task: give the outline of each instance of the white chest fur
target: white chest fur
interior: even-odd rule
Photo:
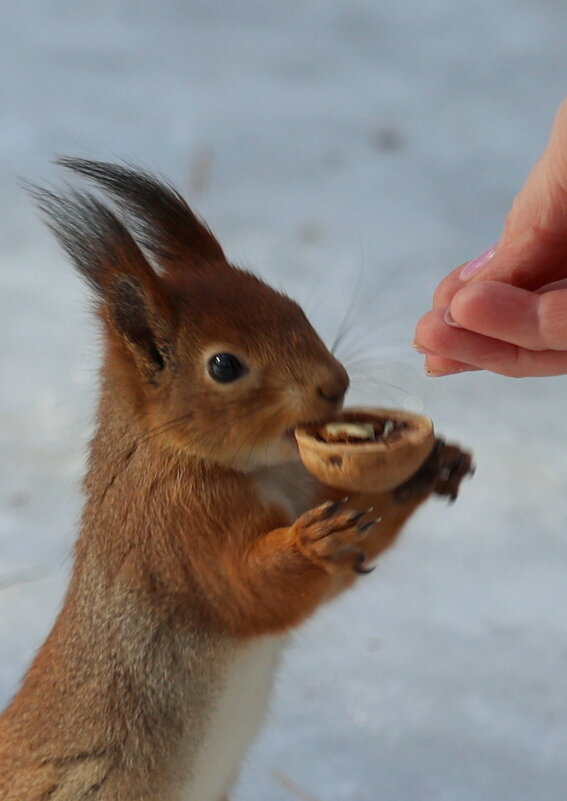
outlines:
[[[259,638],[237,648],[229,664],[223,689],[209,723],[205,739],[193,767],[192,778],[182,797],[183,801],[222,801],[224,795],[237,776],[238,770],[248,748],[264,721],[279,655],[287,640],[287,636]]]
[[[228,666],[222,691],[210,720],[204,742],[193,766],[192,777],[182,797],[182,801],[222,801],[225,793],[236,778],[240,764],[264,720],[273,683],[273,678],[280,654],[289,637],[283,635],[258,638],[236,648]],[[288,514],[290,523],[312,506],[315,493],[313,480],[300,462],[285,464],[259,469],[250,473],[262,501],[267,505],[276,504]]]
[[[313,506],[316,493],[316,485],[314,479],[300,462],[290,462],[284,464],[261,468],[249,474],[254,483],[263,502],[267,505],[275,504],[284,509],[289,515],[291,523],[304,512]]]

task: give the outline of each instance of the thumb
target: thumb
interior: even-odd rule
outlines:
[[[460,275],[460,280],[475,282],[479,280],[495,280],[512,284],[526,289],[535,290],[548,283],[567,277],[567,101],[564,101],[558,111],[547,147],[529,175],[525,184],[515,199],[506,220],[500,241],[493,249],[464,267]]]

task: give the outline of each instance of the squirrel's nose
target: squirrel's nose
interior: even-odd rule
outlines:
[[[337,406],[341,405],[349,385],[349,379],[346,370],[342,369],[320,382],[317,391],[318,395],[326,401]]]

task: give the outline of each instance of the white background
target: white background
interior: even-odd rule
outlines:
[[[361,359],[350,400],[422,407],[435,419],[439,431],[474,448],[479,470],[454,507],[433,501],[409,525],[403,540],[357,588],[300,630],[283,666],[269,723],[250,756],[234,798],[238,801],[499,801],[564,801],[567,790],[567,482],[566,379],[512,381],[480,373],[437,380],[425,379],[410,345],[414,325],[442,274],[494,243],[511,200],[544,145],[556,107],[567,93],[566,12],[563,0],[429,0],[279,0],[191,0],[25,1],[3,4],[0,14],[0,702],[6,702],[55,615],[65,586],[80,497],[79,487],[96,395],[97,338],[82,287],[35,214],[18,180],[58,181],[50,160],[57,154],[130,159],[171,177],[210,223],[233,260],[253,268],[300,300],[329,341],[353,298],[346,348]]]

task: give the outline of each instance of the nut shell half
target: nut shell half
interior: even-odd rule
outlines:
[[[432,451],[435,440],[433,425],[430,418],[400,410],[376,408],[354,408],[343,411],[331,421],[296,426],[295,435],[301,460],[311,474],[325,484],[338,489],[366,493],[388,491],[398,486],[413,475],[421,466]],[[341,442],[325,442],[320,438],[326,423],[337,421],[375,423],[379,433],[387,421],[392,421],[396,426],[393,432],[384,439],[379,438],[375,441]]]

